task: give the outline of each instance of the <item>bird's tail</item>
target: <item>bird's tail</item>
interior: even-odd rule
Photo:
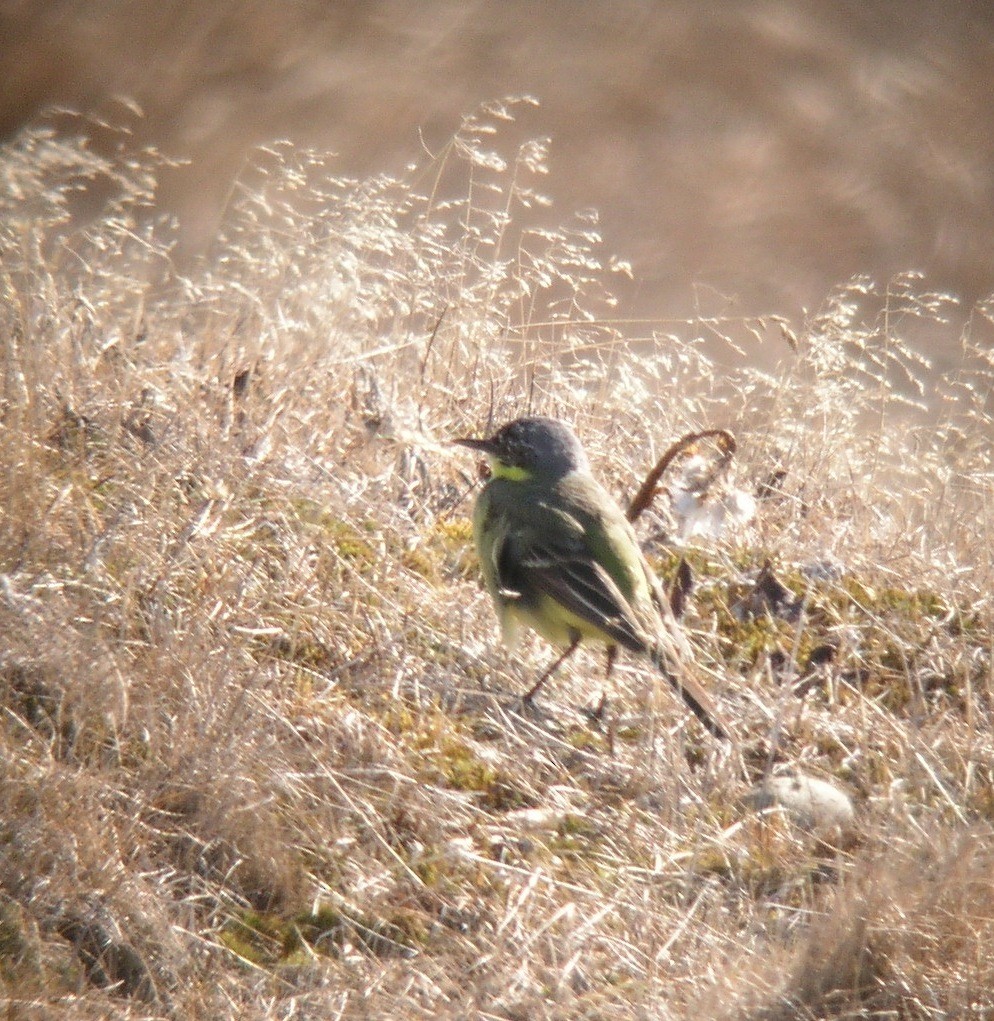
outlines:
[[[666,678],[706,729],[716,737],[723,740],[729,740],[729,731],[717,710],[711,696],[693,677],[689,676],[686,664],[678,662],[680,658],[661,643],[648,650],[649,658]]]

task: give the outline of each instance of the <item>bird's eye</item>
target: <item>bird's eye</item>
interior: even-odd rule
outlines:
[[[479,480],[484,482],[490,479],[492,475],[492,469],[490,464],[485,458],[481,458],[477,464],[477,472]]]

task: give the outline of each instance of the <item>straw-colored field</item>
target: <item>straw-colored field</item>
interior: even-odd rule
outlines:
[[[337,181],[330,161],[285,145],[257,155],[230,198],[228,226],[207,257],[181,276],[170,259],[170,226],[146,215],[156,156],[114,167],[41,129],[21,134],[0,156],[0,972],[8,1018],[983,1018],[994,1012],[991,385],[990,355],[966,336],[955,372],[938,380],[901,341],[907,322],[929,325],[954,309],[912,276],[844,285],[792,337],[777,320],[702,320],[637,332],[612,325],[612,259],[588,224],[522,231],[517,216],[543,184],[541,144],[503,151],[499,119],[482,112],[411,180]],[[529,410],[567,418],[582,436],[598,474],[623,499],[668,444],[691,429],[730,428],[739,451],[722,483],[754,494],[776,473],[752,523],[683,545],[665,493],[639,524],[649,557],[668,583],[682,554],[696,579],[683,619],[702,676],[737,733],[731,748],[703,733],[646,664],[625,659],[611,681],[608,719],[594,722],[582,710],[601,695],[601,660],[585,652],[567,665],[529,716],[514,703],[553,654],[537,639],[505,652],[477,577],[468,523],[477,466],[447,440]],[[767,769],[833,780],[854,797],[857,820],[846,832],[812,835],[778,815],[760,820],[742,799]],[[744,348],[736,371],[716,371],[702,350],[733,328],[764,343],[762,372]],[[104,214],[79,230],[68,215],[79,188],[96,183],[112,198]],[[766,560],[789,593],[764,601],[752,589]],[[431,198],[440,175],[463,199],[446,205]],[[972,317],[989,329],[993,308],[981,303]],[[885,313],[864,322],[868,293]]]

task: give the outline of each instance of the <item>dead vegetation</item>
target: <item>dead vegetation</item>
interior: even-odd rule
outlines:
[[[540,143],[505,159],[482,144],[511,108],[496,107],[469,120],[420,182],[335,179],[322,156],[279,147],[263,152],[231,196],[227,226],[209,259],[185,277],[171,269],[169,226],[148,214],[156,155],[115,167],[38,127],[4,150],[0,164],[0,416],[0,974],[11,1017],[251,1018],[984,1017],[993,1011],[990,828],[994,813],[991,683],[991,359],[966,336],[957,374],[938,379],[902,340],[902,321],[941,318],[951,302],[908,274],[882,287],[855,280],[832,296],[788,345],[776,317],[746,324],[762,342],[784,347],[779,370],[718,374],[696,340],[722,331],[719,320],[631,338],[611,316],[610,265],[591,222],[519,231],[514,216],[545,167]],[[597,726],[580,710],[600,695],[600,663],[580,654],[547,693],[539,718],[518,716],[512,703],[551,653],[538,641],[509,657],[476,581],[467,520],[475,467],[446,440],[531,409],[571,420],[618,497],[628,496],[669,443],[692,430],[729,429],[738,440],[733,482],[761,496],[755,522],[681,550],[663,498],[640,521],[650,552],[668,578],[683,554],[693,579],[682,595],[686,627],[740,743],[729,753],[707,738],[639,664],[623,663],[611,683],[612,719]],[[744,810],[741,796],[767,767],[842,780],[857,796],[858,831],[840,848]],[[97,184],[111,196],[104,215],[80,230],[69,213],[78,193]],[[432,175],[463,176],[465,201],[435,204]],[[872,290],[886,313],[864,322],[862,301]]]

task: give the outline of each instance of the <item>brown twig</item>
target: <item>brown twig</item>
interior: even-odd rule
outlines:
[[[701,439],[715,437],[721,450],[721,458],[712,475],[712,480],[728,464],[736,452],[737,446],[734,436],[728,431],[721,428],[688,433],[671,445],[648,474],[630,503],[627,512],[627,517],[630,522],[635,522],[652,503],[658,491],[660,479],[675,458]]]

